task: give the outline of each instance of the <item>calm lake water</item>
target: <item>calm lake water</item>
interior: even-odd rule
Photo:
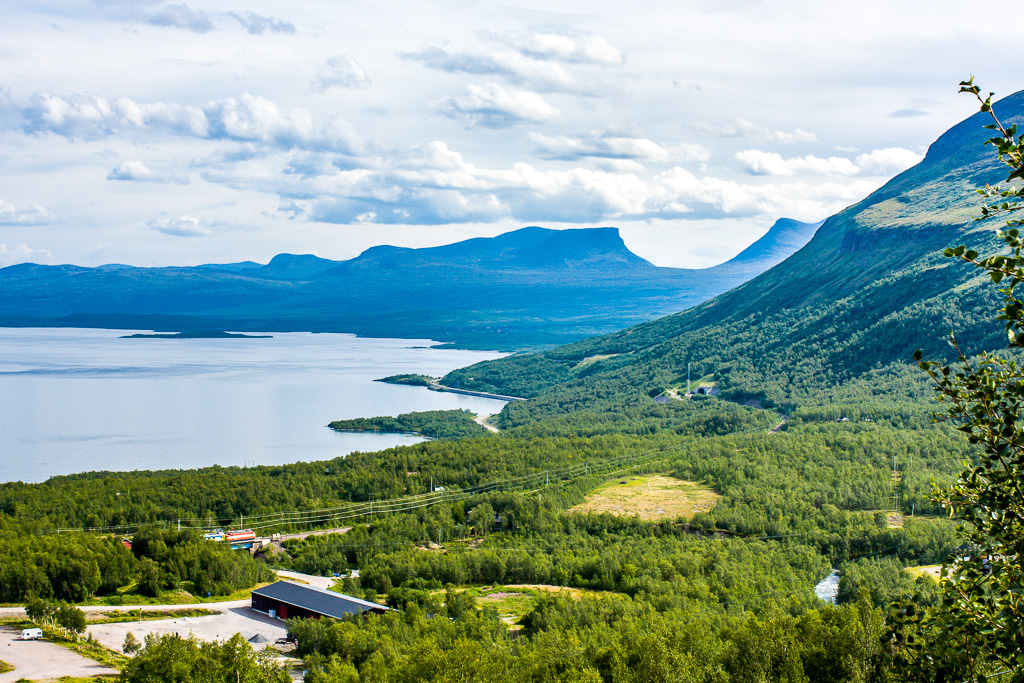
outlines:
[[[453,408],[488,414],[500,411],[504,402],[373,382],[375,378],[410,372],[439,376],[455,368],[502,355],[490,352],[431,349],[429,340],[369,339],[342,334],[274,333],[272,339],[119,339],[132,331],[80,329],[0,329],[0,481],[40,482],[53,475],[102,470],[185,469],[214,465],[235,466],[325,460],[356,451],[370,451],[423,441],[415,436],[339,433],[325,427],[330,420]]]

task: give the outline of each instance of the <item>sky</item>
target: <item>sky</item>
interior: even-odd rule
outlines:
[[[616,226],[631,250],[660,266],[702,268],[727,260],[759,237],[780,217],[816,222],[856,202],[920,159],[937,135],[977,110],[956,84],[973,73],[982,87],[1004,96],[1024,87],[1016,41],[996,39],[971,3],[928,0],[834,2],[783,0],[678,0],[670,2],[413,0],[360,2],[166,2],[147,0],[5,0],[0,7],[0,267],[22,262],[156,266],[253,261],[264,263],[278,253],[312,253],[331,259],[350,259],[372,245],[430,246],[537,225],[556,229]]]

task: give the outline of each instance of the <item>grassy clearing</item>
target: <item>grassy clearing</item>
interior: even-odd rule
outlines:
[[[930,576],[938,581],[941,565],[926,565],[928,566],[906,567],[905,570],[916,577],[926,575]]]
[[[541,594],[552,592],[569,594],[575,600],[587,595],[609,597],[617,594],[609,592],[588,590],[541,584],[517,584],[510,585],[470,586],[460,589],[475,598],[478,608],[493,607],[498,613],[500,619],[508,625],[511,631],[522,629],[520,622],[525,615],[532,610]]]
[[[14,666],[0,659],[0,674],[7,673],[14,670]]]
[[[521,628],[519,623],[526,614],[531,611],[537,600],[537,594],[532,591],[510,590],[503,587],[492,587],[480,590],[479,594],[475,596],[478,607],[492,606],[496,609],[501,619],[513,629]]]
[[[571,508],[568,512],[604,512],[624,516],[636,515],[645,520],[690,517],[695,513],[710,510],[721,496],[709,488],[696,483],[662,475],[643,475],[615,479],[600,486],[587,497],[586,501]]]
[[[573,373],[579,373],[581,370],[594,363],[600,361],[615,357],[620,354],[600,354],[598,355],[590,356],[583,359],[574,366],[572,370]]]

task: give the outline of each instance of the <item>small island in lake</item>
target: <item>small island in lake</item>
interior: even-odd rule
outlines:
[[[400,374],[373,380],[379,382],[398,385],[423,386],[430,386],[431,382],[434,378],[419,374]]]
[[[475,421],[475,414],[468,410],[437,410],[401,414],[396,417],[384,416],[333,421],[327,426],[337,431],[356,432],[368,431],[373,432],[414,434],[434,439],[452,439],[475,436],[481,436],[487,433],[486,429]]]
[[[152,338],[159,339],[216,339],[231,338],[260,339],[273,338],[272,335],[257,335],[234,333],[218,330],[211,330],[207,331],[187,331],[175,333],[150,333],[148,334],[140,333],[118,337],[124,339]]]

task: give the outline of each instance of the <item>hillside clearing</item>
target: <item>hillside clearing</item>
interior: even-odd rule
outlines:
[[[568,595],[577,601],[585,596],[612,599],[618,594],[605,591],[600,591],[542,584],[513,584],[511,585],[496,585],[485,587],[470,587],[466,588],[475,599],[478,607],[490,606],[496,608],[500,619],[510,627],[511,632],[522,630],[521,619],[532,610],[541,595],[545,593],[556,593]]]
[[[924,575],[928,575],[937,580],[939,579],[940,575],[941,565],[927,565],[925,566],[920,566],[906,567],[905,570],[916,577]]]
[[[710,510],[721,496],[711,489],[696,482],[686,481],[663,475],[646,475],[615,479],[600,486],[587,497],[586,501],[571,508],[568,512],[605,512],[623,516],[636,515],[645,520],[685,517],[689,517],[696,513]]]

